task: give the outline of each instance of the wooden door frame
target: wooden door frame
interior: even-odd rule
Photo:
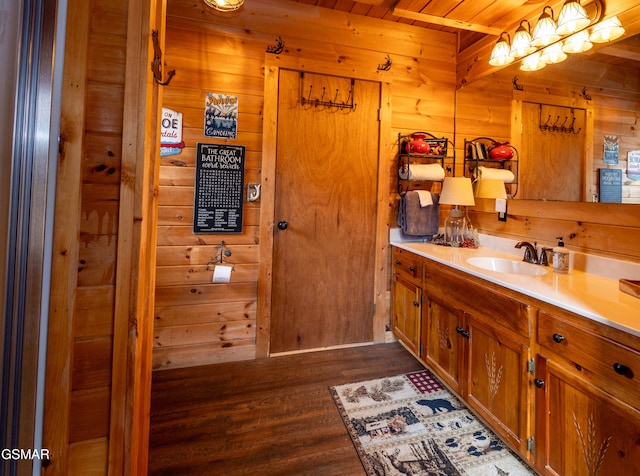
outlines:
[[[391,98],[390,85],[379,72],[375,73],[344,71],[331,64],[314,63],[311,69],[296,58],[274,56],[267,53],[265,61],[264,106],[262,154],[262,191],[260,215],[260,257],[258,279],[256,342],[256,357],[268,357],[270,350],[271,295],[272,291],[275,199],[276,163],[277,130],[278,126],[278,90],[280,69],[289,69],[312,73],[333,75],[377,82],[381,84],[380,95],[379,136],[375,253],[374,275],[375,311],[373,317],[373,343],[384,343],[388,296],[387,289],[389,244],[388,203],[390,176],[387,172],[386,161],[390,156],[390,144],[387,138],[391,123]]]
[[[523,128],[523,102],[543,104],[568,108],[585,109],[585,140],[583,152],[584,158],[585,176],[581,177],[583,201],[590,201],[591,194],[596,190],[596,186],[593,167],[594,161],[594,135],[595,121],[594,106],[589,100],[578,98],[571,98],[535,93],[530,93],[523,91],[514,91],[511,106],[511,143],[517,150],[522,151],[521,137]]]

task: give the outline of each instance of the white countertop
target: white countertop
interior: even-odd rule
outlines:
[[[640,299],[634,297],[620,291],[618,280],[570,268],[569,274],[554,273],[551,267],[546,267],[547,273],[542,276],[529,276],[491,271],[469,265],[466,260],[471,257],[487,256],[514,259],[521,259],[523,249],[517,250],[518,256],[511,252],[505,252],[481,246],[476,249],[447,247],[427,243],[396,240],[392,236],[391,245],[413,252],[419,255],[542,301],[640,337]],[[619,276],[626,278],[639,279],[632,276]]]

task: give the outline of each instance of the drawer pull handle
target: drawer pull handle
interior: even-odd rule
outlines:
[[[408,269],[413,272],[416,270],[416,267],[414,266],[412,266]]]
[[[534,381],[534,385],[538,388],[543,388],[545,384],[545,381],[541,379],[535,379]]]
[[[630,374],[630,368],[623,364],[618,363],[614,363],[613,366],[614,371],[618,374],[624,376]]]
[[[401,265],[401,261],[400,260],[396,260],[396,265]]]
[[[554,333],[552,337],[554,342],[558,343],[558,344],[563,342],[565,339],[566,338],[562,335],[557,333]]]
[[[468,338],[470,337],[470,335],[469,331],[465,330],[464,329],[460,327],[456,327],[456,332],[463,336],[463,337]]]
[[[413,304],[415,307],[418,307],[420,303],[418,301],[414,301]]]

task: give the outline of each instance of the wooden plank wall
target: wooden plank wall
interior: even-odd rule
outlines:
[[[267,47],[275,45],[279,36],[286,46],[280,57],[312,71],[321,65],[347,77],[355,71],[368,71],[367,75],[392,84],[392,126],[384,138],[394,145],[398,134],[424,129],[438,136],[452,137],[454,128],[455,36],[440,32],[431,32],[399,23],[391,25],[379,20],[327,10],[299,3],[270,0],[251,0],[236,16],[222,17],[205,10],[201,3],[188,0],[168,0],[166,69],[176,69],[177,74],[164,92],[164,106],[184,113],[185,150],[179,155],[163,158],[160,173],[154,368],[161,369],[253,358],[255,354],[257,280],[259,257],[260,202],[246,203],[242,234],[231,235],[196,235],[192,233],[195,147],[197,142],[226,142],[246,146],[246,182],[260,183],[262,138],[264,71]],[[203,137],[203,109],[206,92],[230,94],[239,96],[238,140],[218,141]],[[236,263],[230,284],[211,284],[212,276],[206,265],[223,239],[233,254],[228,259]],[[383,172],[392,175],[389,208],[379,212],[387,214],[390,225],[395,225],[397,203],[395,157],[391,155]],[[377,65],[384,63],[388,54],[393,63],[390,72],[377,72]]]
[[[58,176],[53,271],[49,333],[44,445],[53,453],[52,463],[46,470],[47,474],[98,474],[107,472],[112,389],[113,336],[121,169],[124,93],[128,6],[128,0],[70,1],[67,31],[61,136],[62,146]]]
[[[456,145],[460,148],[464,140],[479,136],[486,136],[501,140],[510,140],[511,102],[513,95],[513,78],[517,75],[517,82],[525,91],[541,95],[581,98],[584,88],[594,106],[594,174],[603,164],[603,135],[616,135],[620,137],[620,168],[625,167],[627,151],[640,148],[637,126],[640,120],[640,75],[636,69],[619,66],[607,66],[582,59],[578,62],[567,62],[532,73],[525,73],[512,68],[476,82],[458,91],[456,114]],[[508,204],[509,216],[507,222],[498,222],[493,207],[493,201],[480,200],[471,218],[481,231],[493,234],[507,235],[553,245],[556,236],[563,236],[571,249],[593,252],[640,262],[640,250],[637,245],[640,239],[640,206],[635,204],[619,204],[551,202],[520,200],[510,200]]]
[[[49,449],[52,458],[42,473],[49,475],[106,474],[140,474],[146,471],[151,383],[152,317],[156,223],[155,187],[157,182],[156,141],[160,91],[153,81],[150,67],[153,48],[150,38],[152,28],[162,30],[164,11],[162,0],[70,0],[68,10],[64,63],[59,160],[56,189],[55,229],[53,242],[52,275],[48,332],[43,447]]]

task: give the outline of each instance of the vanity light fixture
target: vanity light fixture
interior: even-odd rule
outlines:
[[[537,47],[542,47],[547,46],[559,40],[560,36],[557,31],[557,26],[553,16],[553,9],[547,5],[543,10],[543,11],[536,24],[532,33],[532,38],[531,45]]]
[[[536,50],[536,47],[531,44],[530,23],[526,20],[522,20],[514,36],[510,51],[510,56],[515,59],[531,54]]]
[[[585,29],[567,38],[564,42],[562,46],[562,50],[567,53],[581,53],[587,51],[592,48],[593,45],[590,40],[588,32]]]
[[[556,64],[561,62],[567,59],[567,53],[563,50],[563,46],[559,43],[554,43],[544,48],[541,53],[540,60],[546,64]]]
[[[601,21],[604,8],[601,0],[593,0],[584,7],[580,4],[580,0],[566,0],[561,11],[556,25],[553,10],[550,6],[545,6],[531,34],[528,20],[522,20],[514,36],[513,43],[509,44],[510,38],[507,32],[502,33],[492,51],[489,63],[494,66],[505,66],[516,60],[521,60],[520,69],[524,71],[537,71],[549,64],[554,64],[565,60],[569,54],[581,53],[591,49],[594,43],[601,43],[615,40],[624,34],[624,29],[616,16]]]
[[[569,35],[584,29],[590,25],[591,21],[587,13],[578,0],[567,0],[564,4],[560,12],[558,19],[557,33],[560,35]]]
[[[493,66],[503,66],[511,63],[514,61],[514,57],[510,53],[510,48],[509,43],[510,39],[507,33],[503,32],[500,37],[493,49],[490,57],[489,64]],[[506,39],[502,36],[506,35]]]
[[[622,26],[620,21],[617,16],[613,16],[595,25],[589,38],[591,42],[598,43],[603,43],[615,40],[624,34],[625,30]]]
[[[244,0],[203,0],[204,4],[213,9],[217,11],[226,13],[230,12],[234,12],[240,9],[244,5]]]

